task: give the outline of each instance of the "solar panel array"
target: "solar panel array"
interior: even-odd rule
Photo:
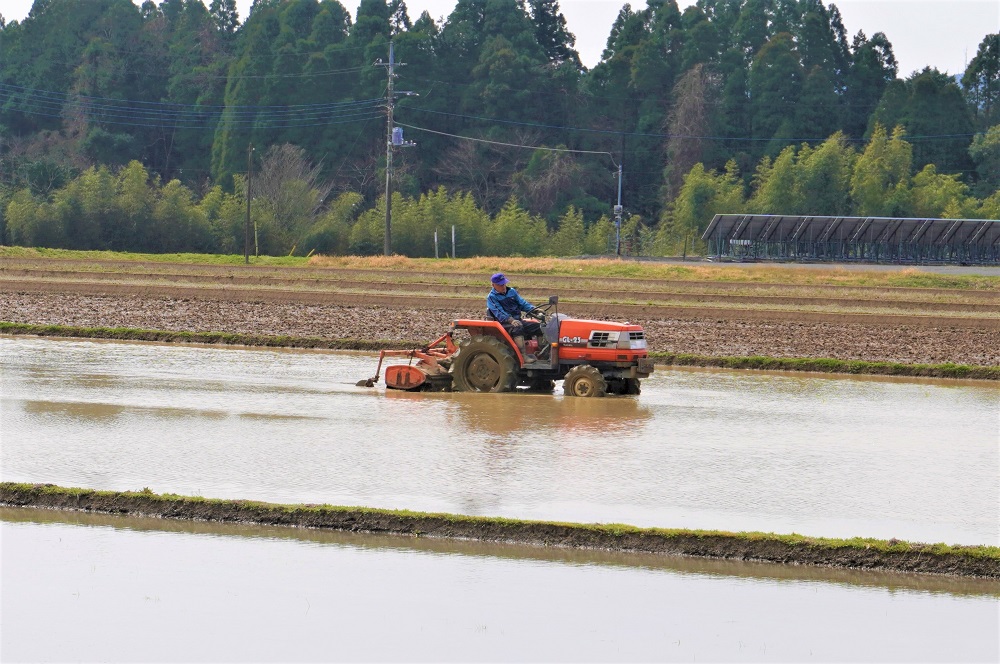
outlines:
[[[796,260],[809,261],[923,263],[1000,264],[1000,220],[869,217],[720,214],[715,216],[702,236],[707,245],[709,255],[720,259],[751,260]]]

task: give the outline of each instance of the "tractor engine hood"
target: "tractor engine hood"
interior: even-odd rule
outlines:
[[[600,348],[613,349],[646,350],[647,344],[643,328],[637,324],[569,318],[561,313],[550,318],[545,328],[546,338],[551,342],[555,342],[564,348]]]

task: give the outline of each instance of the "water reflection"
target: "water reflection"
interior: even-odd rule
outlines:
[[[29,401],[21,402],[25,413],[32,416],[46,418],[64,418],[77,421],[82,424],[91,421],[105,423],[120,418],[128,409],[122,405],[112,404],[69,402]]]
[[[441,410],[449,427],[468,430],[471,434],[500,437],[507,435],[528,435],[539,432],[571,434],[615,433],[626,431],[638,436],[654,416],[654,411],[634,397],[611,397],[600,399],[575,398],[558,395],[519,392],[515,394],[417,393],[385,390],[386,399],[408,401]]]
[[[129,417],[149,418],[163,420],[196,420],[200,419],[217,420],[228,418],[230,414],[222,411],[187,408],[123,406],[114,404],[78,402],[36,401],[22,401],[25,414],[45,418],[62,418],[86,425],[91,422],[106,423]]]

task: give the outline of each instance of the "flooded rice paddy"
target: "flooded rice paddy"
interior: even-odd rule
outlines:
[[[2,648],[5,661],[967,661],[996,661],[1000,655],[1000,583],[990,581],[824,569],[358,535],[298,529],[250,527],[22,509],[0,508],[3,565]]]
[[[373,374],[376,359],[369,355],[308,351],[252,350],[109,342],[2,339],[1,480],[121,490],[137,490],[291,503],[321,503],[584,522],[613,522],[644,526],[767,531],[832,537],[861,536],[967,544],[998,544],[1000,387],[992,384],[658,369],[637,398],[576,399],[555,395],[411,394],[355,387],[355,381]]]
[[[371,355],[75,341],[0,339],[0,480],[275,501],[339,504],[650,526],[757,530],[997,545],[1000,387],[991,384],[659,369],[638,398],[573,399],[555,395],[415,395],[354,387],[375,370]],[[0,650],[5,661],[992,661],[1000,659],[1000,584],[996,581],[339,533],[301,529],[212,524],[0,507]]]

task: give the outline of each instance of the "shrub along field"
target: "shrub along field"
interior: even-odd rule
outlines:
[[[504,270],[527,300],[541,303],[554,293],[560,297],[560,311],[572,316],[638,322],[646,329],[651,351],[666,363],[797,370],[930,375],[985,378],[1000,378],[1000,275],[938,273],[914,268],[707,264],[691,262],[501,258],[447,260],[369,257],[252,258],[248,267],[242,257],[192,254],[154,255],[13,248],[0,248],[0,328],[1,332],[369,349],[423,344],[441,334],[454,317],[482,317],[490,273]]]

